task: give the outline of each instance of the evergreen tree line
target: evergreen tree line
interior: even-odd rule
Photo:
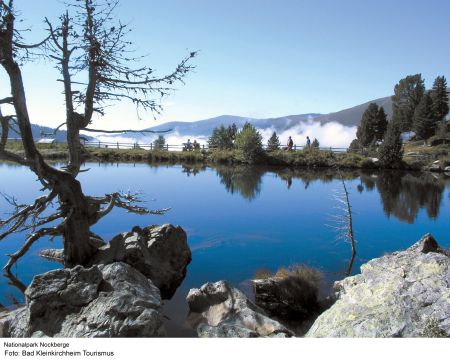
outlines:
[[[235,123],[227,127],[222,125],[214,129],[211,136],[208,141],[208,148],[220,150],[240,150],[246,159],[247,160],[255,160],[263,151],[262,137],[258,130],[251,124],[248,122],[244,124],[242,129],[238,131]],[[269,139],[267,143],[267,152],[275,151],[281,149],[281,144],[277,133],[274,131]],[[320,144],[318,140],[314,139],[310,146],[314,148],[319,148]]]
[[[449,112],[449,102],[447,92],[447,83],[444,76],[437,76],[430,91],[426,91],[421,74],[406,76],[396,84],[392,98],[392,105],[393,115],[389,124],[383,107],[371,102],[363,114],[357,130],[356,138],[350,145],[351,150],[366,148],[370,150],[379,148],[379,158],[383,165],[392,167],[401,163],[403,154],[402,149],[401,133],[407,131],[414,131],[418,139],[427,140],[435,134],[445,138],[447,130],[446,117]]]
[[[397,123],[401,131],[414,131],[419,139],[427,140],[437,132],[445,123],[446,117],[449,112],[449,103],[447,91],[447,82],[445,76],[438,76],[434,81],[432,89],[428,91],[425,88],[421,74],[407,76],[394,87],[394,95],[392,96],[393,116],[392,121]]]

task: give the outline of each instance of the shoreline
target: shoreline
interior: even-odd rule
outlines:
[[[196,164],[215,165],[219,164],[232,165],[259,165],[276,166],[290,168],[331,168],[354,169],[375,169],[382,170],[389,169],[428,172],[444,172],[450,164],[449,157],[445,155],[446,149],[437,149],[436,153],[417,153],[409,151],[404,157],[403,163],[395,168],[382,167],[376,157],[349,152],[335,153],[325,150],[309,149],[289,152],[284,150],[280,150],[269,152],[263,152],[259,158],[252,163],[246,162],[239,151],[233,150],[211,151],[207,150],[187,151],[170,151],[135,149],[91,148],[86,148],[84,162],[93,161],[112,163],[120,162],[153,163],[186,164]],[[68,156],[65,145],[42,145],[40,150],[45,160],[67,160]],[[11,150],[17,154],[23,153],[20,149],[15,148]]]

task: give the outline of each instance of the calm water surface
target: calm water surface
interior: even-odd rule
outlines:
[[[335,217],[343,213],[337,198],[342,191],[342,182],[329,170],[297,170],[255,167],[153,166],[146,164],[106,164],[88,163],[85,167],[91,170],[80,175],[85,193],[98,195],[119,190],[141,191],[150,208],[173,208],[164,216],[136,216],[116,209],[92,229],[107,241],[117,233],[130,230],[133,226],[168,223],[182,226],[186,230],[193,257],[186,278],[173,298],[165,303],[166,326],[171,336],[189,336],[195,334],[186,322],[188,308],[184,298],[190,288],[201,286],[204,282],[226,279],[251,296],[251,287],[249,281],[259,268],[275,269],[301,262],[324,271],[324,294],[334,280],[342,279],[348,269],[351,253],[350,244],[341,239],[336,228]],[[354,212],[354,226],[357,242],[357,255],[351,273],[358,273],[360,265],[385,253],[407,248],[427,232],[433,233],[441,245],[450,247],[450,178],[441,175],[395,172],[355,172],[343,172]],[[0,164],[0,192],[15,195],[19,202],[26,203],[39,195],[39,184],[32,173],[23,167]],[[60,266],[39,258],[37,254],[42,248],[57,248],[61,246],[59,238],[51,241],[44,238],[34,245],[13,271],[23,284],[28,285],[34,275]],[[2,275],[0,282],[0,304],[6,308],[23,303],[23,294]],[[19,235],[0,241],[0,264],[2,268],[6,262],[5,254],[15,251],[24,240]],[[0,202],[0,219],[10,210],[5,200]]]

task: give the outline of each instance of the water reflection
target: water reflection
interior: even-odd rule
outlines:
[[[182,167],[182,172],[186,174],[188,177],[192,175],[195,176],[201,172],[202,172],[206,170],[207,166],[203,164],[183,164]]]
[[[421,208],[425,208],[427,213],[428,217],[433,219],[438,217],[445,187],[445,183],[440,177],[436,177],[430,173],[406,173],[391,171],[387,171],[376,174],[367,174],[361,173],[361,181],[365,190],[372,191],[375,187],[380,195],[383,206],[383,210],[388,217],[392,215],[404,222],[413,224]]]
[[[349,244],[339,240],[326,224],[332,214],[338,214],[332,197],[335,190],[342,187],[334,169],[300,169],[271,167],[227,166],[206,167],[202,164],[134,164],[86,163],[89,172],[81,174],[86,192],[94,195],[129,187],[137,189],[157,200],[156,207],[173,207],[162,219],[133,216],[122,211],[112,212],[94,230],[107,240],[135,225],[145,226],[156,221],[180,225],[187,231],[193,257],[185,280],[173,299],[165,304],[164,313],[172,319],[166,322],[170,334],[192,335],[184,325],[188,309],[185,299],[190,288],[199,287],[208,281],[226,279],[241,289],[250,288],[248,282],[257,268],[266,267],[273,271],[280,267],[300,263],[317,268],[325,273],[324,291],[335,281],[349,274],[356,274],[361,264],[386,253],[407,248],[426,232],[433,232],[445,248],[449,244],[447,219],[450,213],[449,200],[450,178],[420,173],[342,171],[355,210],[358,256],[352,258]],[[0,303],[10,308],[24,301],[21,290],[35,275],[58,267],[55,263],[45,262],[38,256],[39,250],[60,245],[40,241],[22,262],[16,273],[22,283],[0,276]],[[0,191],[13,194],[18,192],[24,201],[34,198],[39,189],[39,183],[32,188],[33,174],[17,168],[1,165]],[[10,253],[18,238],[0,241],[0,254]],[[386,215],[403,220],[387,220]]]
[[[258,166],[221,166],[219,167],[215,167],[217,174],[220,178],[221,183],[223,184],[228,192],[232,194],[238,193],[244,198],[251,201],[257,197],[261,191],[262,176],[268,172],[264,167]]]
[[[434,219],[439,215],[445,184],[445,178],[430,173],[390,171],[380,172],[363,172],[354,170],[341,172],[345,181],[360,180],[355,189],[360,193],[376,189],[380,195],[384,212],[387,217],[393,216],[404,222],[413,224],[421,208],[425,209],[429,218]],[[307,190],[311,183],[318,181],[326,183],[339,179],[333,169],[310,170],[286,168],[276,168],[256,166],[218,166],[213,168],[228,192],[232,194],[238,194],[250,201],[258,197],[262,189],[262,178],[269,173],[273,174],[286,184],[287,189],[291,189],[294,180],[302,182],[303,188]],[[191,173],[187,169],[183,165],[183,172]]]

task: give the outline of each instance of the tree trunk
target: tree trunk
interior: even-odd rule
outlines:
[[[91,245],[89,240],[91,221],[92,216],[88,200],[83,194],[80,183],[71,174],[60,172],[56,174],[59,178],[56,183],[55,191],[59,194],[59,197],[63,210],[67,211],[65,226],[63,234],[64,250],[64,263],[66,267],[72,267],[79,264],[84,265],[88,262],[97,249]]]

